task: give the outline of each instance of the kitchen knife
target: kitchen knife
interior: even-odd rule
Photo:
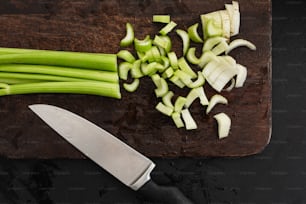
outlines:
[[[139,192],[152,201],[160,203],[179,204],[192,204],[192,202],[181,193],[178,188],[173,187],[159,186],[150,178],[150,174],[155,165],[152,161],[109,133],[91,122],[71,112],[55,106],[43,104],[35,104],[28,107],[60,135],[84,154],[123,183],[134,190]]]

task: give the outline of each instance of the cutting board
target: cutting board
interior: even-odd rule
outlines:
[[[69,94],[41,94],[10,96],[0,97],[0,155],[9,158],[85,158],[83,154],[78,151],[57,134],[28,109],[28,105],[39,103],[51,104],[67,109],[84,117],[107,130],[129,145],[146,155],[152,157],[207,157],[246,156],[261,152],[269,142],[271,134],[271,6],[270,0],[260,0],[254,1],[240,0],[241,21],[240,34],[234,38],[246,38],[257,46],[257,51],[251,51],[246,48],[238,48],[230,53],[240,63],[248,67],[248,77],[244,87],[221,93],[229,100],[229,105],[217,105],[209,115],[205,115],[205,110],[197,101],[191,106],[190,110],[198,125],[198,129],[188,131],[183,128],[177,129],[170,118],[159,113],[154,108],[158,101],[154,95],[154,84],[148,79],[142,79],[138,90],[133,93],[127,93],[122,89],[122,100],[98,96]],[[119,40],[125,36],[125,25],[127,21],[134,25],[136,36],[140,39],[149,34],[153,37],[163,25],[152,23],[152,14],[170,14],[173,21],[178,22],[178,28],[186,29],[191,25],[200,21],[200,14],[223,9],[225,4],[231,1],[221,0],[206,1],[202,0],[189,1],[171,0],[138,0],[122,1],[118,0],[106,1],[92,0],[88,1],[82,0],[67,1],[51,0],[38,1],[30,0],[2,0],[0,4],[0,47],[10,47],[90,52],[117,53],[119,49]],[[227,138],[220,140],[217,134],[217,124],[212,115],[220,112],[226,112],[232,119],[232,125],[230,134]],[[179,37],[172,33],[173,49],[181,53],[181,43]],[[209,99],[215,92],[206,84],[205,90]]]

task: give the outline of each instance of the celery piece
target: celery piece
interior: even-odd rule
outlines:
[[[203,52],[208,51],[210,51],[216,46],[223,41],[225,41],[225,43],[227,39],[223,37],[214,37],[207,39],[203,45],[203,49],[202,50]]]
[[[218,61],[218,59],[216,55],[210,51],[204,51],[199,60],[198,66],[202,68],[203,68],[211,61]]]
[[[163,47],[166,53],[169,53],[171,51],[172,47],[172,43],[171,38],[167,35],[162,35],[158,37],[160,38],[165,42],[164,47]]]
[[[153,20],[152,18],[153,22],[164,23],[169,23],[170,21],[170,15],[153,15]]]
[[[131,76],[134,78],[140,78],[144,75],[143,74],[141,70],[141,59],[140,61],[139,59],[135,61],[132,65],[131,72]]]
[[[123,83],[123,86],[125,90],[129,92],[132,92],[137,91],[135,90],[139,87],[140,81],[138,78],[135,78],[132,83]]]
[[[220,103],[221,104],[228,104],[228,100],[223,96],[219,94],[216,94],[212,96],[206,109],[206,114],[207,114],[214,108],[216,104]]]
[[[181,29],[177,29],[176,32],[180,37],[182,39],[183,47],[183,56],[185,56],[190,45],[190,39],[187,32]]]
[[[213,19],[209,19],[207,22],[204,33],[205,39],[212,38],[210,37],[222,36],[223,34],[223,30],[221,26],[217,25],[215,20]]]
[[[157,35],[156,34],[153,40],[153,44],[160,47],[165,49],[168,45],[167,46],[168,42],[159,36]]]
[[[184,127],[184,124],[181,118],[181,114],[177,112],[173,112],[171,116],[177,128],[181,128]]]
[[[167,54],[169,59],[170,64],[173,69],[177,69],[178,67],[178,61],[177,56],[175,52],[170,52]]]
[[[209,102],[205,94],[204,89],[203,87],[199,87],[191,89],[186,98],[186,101],[184,106],[186,107],[184,108],[189,108],[194,101],[198,98],[200,99],[200,103],[203,105],[208,105],[209,103]]]
[[[160,75],[158,74],[155,74],[151,75],[151,78],[155,86],[158,87],[160,86]]]
[[[223,113],[219,113],[213,116],[217,122],[218,126],[218,133],[219,139],[221,139],[227,137],[229,135],[231,126],[231,121],[230,117],[226,114],[222,112]]]
[[[185,124],[185,128],[188,130],[197,129],[197,125],[193,118],[192,117],[190,111],[187,109],[185,109],[181,111],[182,117]]]
[[[191,76],[189,75],[185,72],[180,70],[176,70],[174,73],[174,75],[178,77],[184,84],[184,85],[188,85],[187,86],[192,83]]]
[[[161,56],[161,58],[160,58],[163,65],[165,69],[169,67],[170,66],[170,62],[168,58],[165,56]]]
[[[167,68],[162,74],[162,77],[165,78],[169,78],[173,76],[174,72],[172,67]]]
[[[166,93],[167,95],[168,89],[169,91],[168,87],[168,84],[164,78],[159,78],[159,82],[157,82],[157,88],[155,90],[156,97],[163,97]]]
[[[130,51],[126,50],[121,50],[117,53],[117,57],[121,59],[122,59],[127,62],[132,63],[136,60],[134,56],[132,55]]]
[[[196,78],[197,76],[196,74],[192,69],[187,62],[184,57],[181,57],[178,61],[178,65],[181,70],[187,74],[192,78]]]
[[[185,86],[185,84],[181,81],[179,77],[175,75],[173,75],[169,80],[174,84],[180,88],[184,88]]]
[[[201,71],[198,71],[197,73],[198,77],[197,80],[187,85],[189,88],[196,88],[204,85],[205,81],[205,79]]]
[[[171,99],[173,98],[174,94],[172,91],[168,91],[162,98],[163,103],[167,106],[173,108],[174,108],[173,103],[172,105]]]
[[[221,41],[220,43],[211,50],[215,55],[219,55],[225,52],[228,48],[229,47],[226,41]]]
[[[12,78],[5,78],[1,77],[0,79],[0,83],[11,85],[14,84],[18,84],[33,83],[42,82],[43,80],[26,79]]]
[[[150,35],[148,35],[142,40],[140,40],[136,38],[134,40],[134,46],[136,51],[141,52],[145,52],[151,49],[152,45],[152,41],[150,37]]]
[[[187,99],[186,97],[178,96],[174,104],[174,111],[180,113],[184,106],[187,100]]]
[[[152,62],[150,63],[145,66],[141,66],[141,70],[144,75],[150,76],[156,73],[157,71],[162,70],[164,69],[163,65],[159,63],[155,62]]]
[[[156,111],[157,110],[165,115],[170,116],[171,116],[172,112],[173,112],[173,108],[169,107],[165,105],[161,102],[160,102],[156,105],[155,109],[156,107]]]
[[[167,25],[162,28],[159,32],[161,35],[166,35],[174,29],[177,25],[174,21],[170,21]]]
[[[195,51],[196,53],[196,48],[194,47],[191,48],[189,48],[187,52],[186,57],[188,61],[189,62],[196,65],[200,63],[200,59],[196,57]]]
[[[119,83],[102,82],[96,81],[88,81],[84,82],[42,82],[34,83],[20,84],[8,85],[5,87],[1,85],[0,92],[0,96],[9,95],[25,94],[44,93],[58,93],[81,94],[86,94],[103,96],[115,98],[120,99],[121,97]]]
[[[201,37],[200,38],[198,31],[197,33],[198,25],[200,24],[197,23],[193,24],[193,25],[189,27],[187,31],[188,31],[189,38],[194,42],[198,43],[202,43],[203,41]]]
[[[133,68],[133,64],[132,64],[128,62],[123,62],[119,64],[119,78],[125,80],[129,79],[128,78],[128,72]]]
[[[48,66],[44,65],[40,65],[18,64],[0,64],[0,71],[3,72],[27,73],[44,74],[76,78],[94,80],[112,82],[118,82],[118,76],[116,72],[105,71],[97,70],[92,70],[76,68],[68,67]]]
[[[105,71],[109,71],[116,72],[117,70],[117,56],[114,54],[87,53],[76,52],[54,51],[35,51],[31,52],[16,54],[8,54],[0,55],[0,64],[32,64],[45,65],[60,66],[77,68],[96,69]]]
[[[124,38],[120,41],[120,46],[122,47],[126,47],[132,44],[134,39],[134,31],[133,27],[130,23],[126,23],[126,34]]]

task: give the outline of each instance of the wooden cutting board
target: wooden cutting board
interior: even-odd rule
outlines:
[[[63,94],[38,94],[0,97],[0,154],[5,157],[12,158],[85,158],[82,154],[65,141],[28,109],[29,104],[43,103],[55,105],[72,111],[84,117],[109,131],[125,142],[146,155],[152,157],[205,157],[228,156],[244,156],[259,153],[269,142],[271,134],[271,6],[270,0],[260,0],[254,1],[240,0],[241,20],[240,35],[234,38],[244,38],[253,42],[257,47],[257,51],[251,51],[246,48],[239,48],[230,53],[237,61],[248,67],[248,78],[244,87],[222,94],[229,99],[229,105],[218,105],[209,116],[205,114],[205,109],[196,101],[190,109],[198,125],[199,129],[190,131],[175,128],[171,119],[158,113],[154,108],[158,101],[154,95],[154,85],[147,79],[142,79],[140,88],[134,93],[126,93],[122,88],[122,100],[96,96]],[[153,14],[170,14],[172,19],[178,23],[178,28],[186,29],[191,25],[200,21],[200,14],[217,10],[224,9],[224,3],[232,3],[228,0],[215,0],[211,1],[199,0],[193,1],[167,0],[138,0],[122,1],[118,0],[106,1],[92,0],[88,1],[82,0],[67,1],[49,0],[40,1],[28,0],[2,0],[0,4],[0,46],[26,48],[91,52],[114,53],[118,52],[120,39],[125,36],[125,25],[127,21],[134,25],[136,36],[140,39],[149,33],[153,37],[163,25],[153,24],[151,20]],[[212,115],[221,112],[227,113],[232,118],[232,128],[228,138],[219,140],[217,136],[217,124]],[[181,47],[180,40],[173,32],[173,49],[180,53]],[[207,85],[206,91],[209,98],[216,93]]]

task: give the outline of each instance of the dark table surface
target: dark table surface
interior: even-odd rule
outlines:
[[[270,143],[262,153],[254,156],[242,158],[187,159],[183,158],[177,159],[153,159],[157,166],[152,175],[157,183],[167,185],[176,185],[197,204],[203,203],[218,204],[228,203],[247,204],[262,204],[266,203],[281,204],[299,204],[306,203],[306,137],[305,133],[306,107],[306,97],[303,93],[306,87],[306,71],[305,67],[306,40],[306,2],[299,0],[276,1],[272,1],[273,28],[272,40],[273,48],[272,61],[273,72],[272,137]],[[145,202],[139,195],[126,187],[89,160],[10,160],[3,158],[0,161],[0,203],[55,203],[59,204],[78,203],[90,204],[99,203],[136,204]]]

